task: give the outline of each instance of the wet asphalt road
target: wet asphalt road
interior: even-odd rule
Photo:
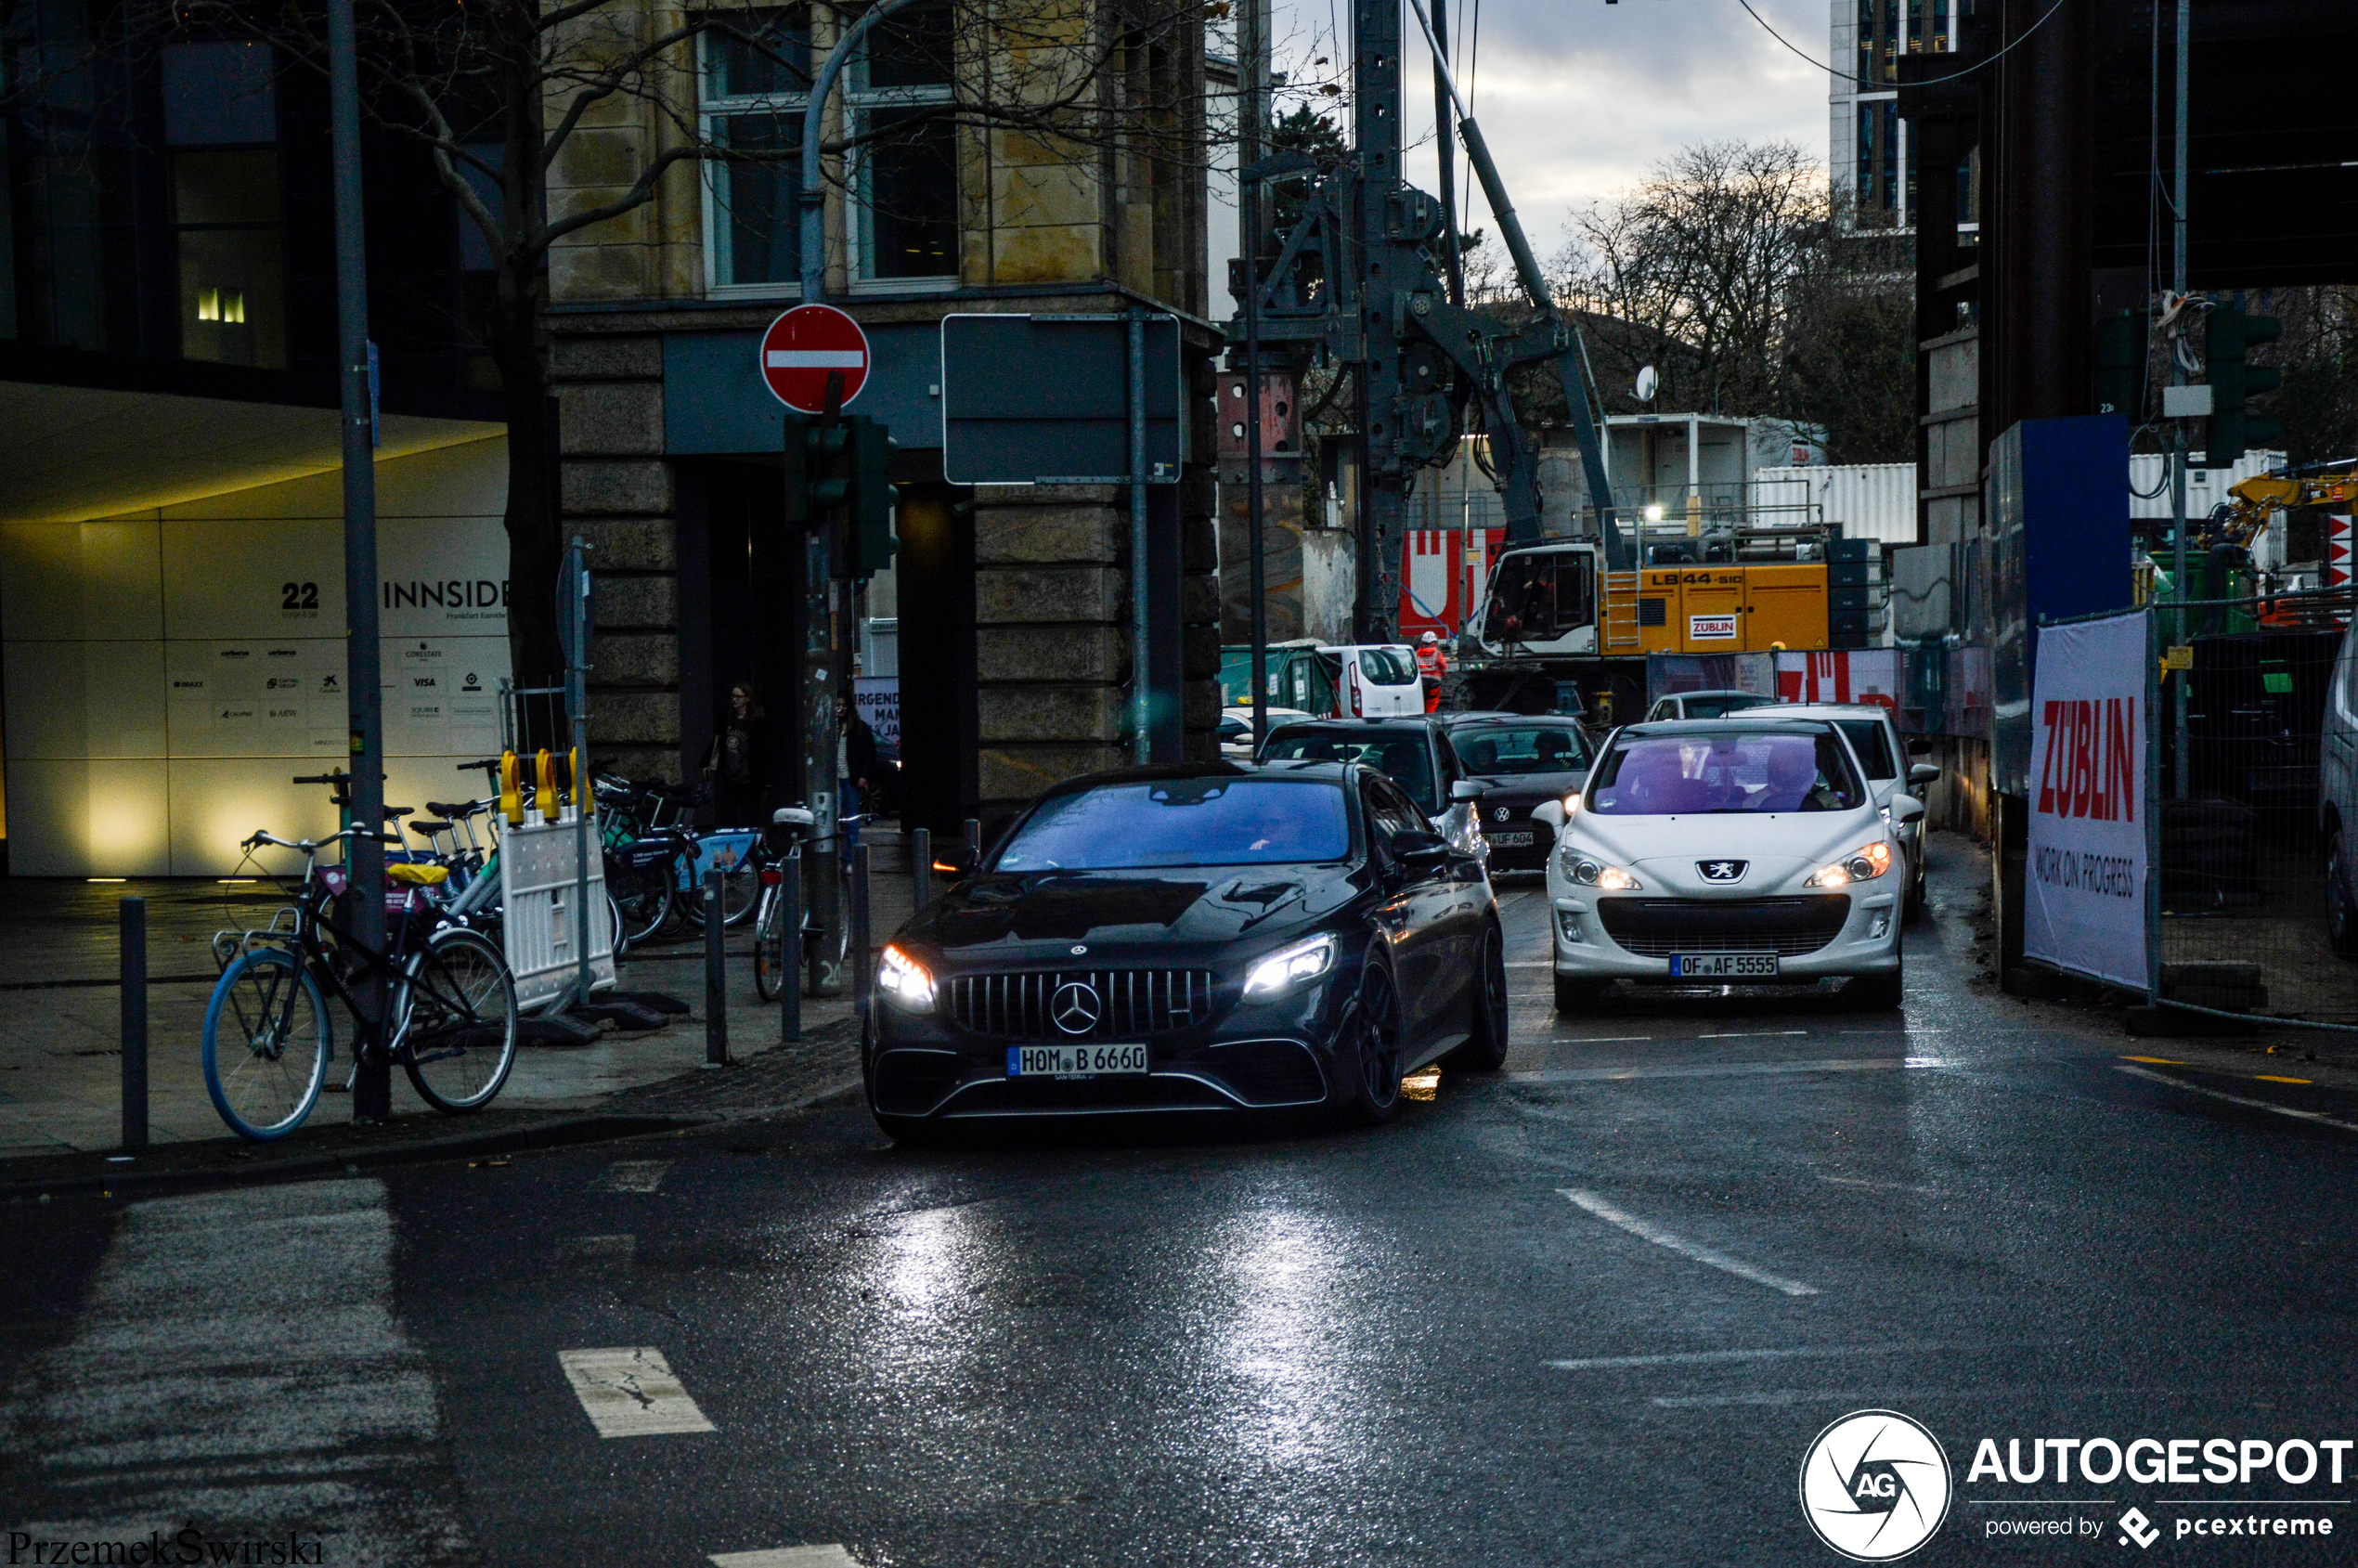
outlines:
[[[1845,1012],[1829,996],[1626,1003],[1596,1017],[1559,1019],[1546,996],[1544,896],[1506,887],[1518,1044],[1504,1076],[1445,1080],[1389,1128],[1199,1133],[900,1153],[854,1108],[490,1165],[424,1168],[374,1178],[120,1204],[29,1204],[0,1210],[0,1248],[12,1259],[0,1528],[62,1539],[207,1526],[317,1533],[329,1562],[701,1564],[716,1555],[837,1546],[851,1562],[965,1568],[965,1564],[1834,1563],[1804,1521],[1795,1481],[1806,1447],[1847,1411],[1896,1408],[1945,1445],[1955,1481],[1946,1523],[1911,1562],[2346,1562],[2358,1531],[2358,1454],[2336,1484],[2039,1484],[1967,1477],[1981,1439],[2352,1438],[2358,1098],[2295,1085],[2138,1066],[2110,1017],[2026,1006],[1968,984],[1977,897],[1966,851],[1942,841],[1933,918],[1909,937],[1909,1005],[1901,1017]],[[2182,1520],[2332,1518],[2332,1539],[2178,1538]],[[578,1394],[561,1353],[636,1351],[628,1389]],[[745,1568],[807,1568],[847,1559],[838,1550],[744,1559]],[[602,1438],[593,1418],[710,1428]],[[2074,1520],[2072,1538],[2000,1534],[2001,1522]],[[2162,1531],[2149,1552],[2114,1522],[2134,1505]]]

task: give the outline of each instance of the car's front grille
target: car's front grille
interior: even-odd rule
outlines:
[[[1599,899],[1596,909],[1606,932],[1617,945],[1634,955],[1652,957],[1704,952],[1757,952],[1796,957],[1818,951],[1834,940],[1849,917],[1850,901],[1846,894],[1830,893],[1780,898],[1721,901],[1711,900]]]
[[[1211,1015],[1214,979],[1211,971],[1192,969],[1115,969],[1104,970],[1004,973],[954,976],[947,983],[949,1013],[959,1027],[972,1033],[1013,1040],[1052,1042],[1139,1040],[1153,1033],[1201,1024]],[[1082,1021],[1074,1004],[1096,1014],[1095,1023],[1078,1030],[1059,1026],[1056,1014],[1063,1010],[1068,1023]],[[1087,992],[1065,995],[1061,1005],[1058,995],[1069,985]]]

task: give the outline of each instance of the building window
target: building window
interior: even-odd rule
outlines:
[[[173,156],[174,225],[178,253],[181,353],[188,359],[280,369],[286,363],[279,157],[275,149],[177,151]]]
[[[849,71],[846,96],[853,136],[865,137],[854,163],[856,281],[869,286],[953,285],[957,275],[956,162],[954,126],[942,110],[952,100],[952,14],[946,5],[918,5],[873,29]]]
[[[714,291],[791,292],[799,282],[799,132],[808,99],[811,51],[807,10],[798,8],[735,14],[729,19],[743,34],[704,33],[700,101],[703,135],[722,155],[706,164],[707,282]]]

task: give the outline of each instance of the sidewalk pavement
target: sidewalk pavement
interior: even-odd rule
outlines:
[[[469,1117],[445,1118],[424,1105],[400,1071],[394,1072],[394,1121],[383,1128],[353,1129],[345,1093],[350,1020],[333,1003],[339,1046],[327,1090],[304,1127],[276,1146],[248,1146],[229,1135],[206,1094],[200,1056],[202,1019],[216,979],[211,943],[216,930],[266,927],[283,899],[270,885],[181,879],[106,883],[19,879],[0,881],[0,1189],[68,1174],[118,1151],[122,1126],[118,900],[132,893],[148,899],[150,1154],[110,1167],[186,1168],[193,1161],[274,1163],[459,1138],[473,1143],[615,1116],[708,1117],[793,1106],[857,1084],[857,1041],[849,996],[802,999],[802,1043],[781,1044],[779,1004],[760,1002],[754,986],[749,928],[729,931],[725,1015],[733,1069],[706,1071],[705,963],[701,932],[631,952],[620,966],[621,990],[667,992],[691,1007],[658,1030],[632,1033],[602,1025],[595,1043],[576,1047],[522,1043],[510,1080],[491,1108]],[[879,944],[912,911],[912,889],[898,848],[882,847],[871,876],[872,928]]]

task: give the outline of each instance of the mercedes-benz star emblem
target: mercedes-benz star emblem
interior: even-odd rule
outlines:
[[[1703,879],[1709,882],[1725,883],[1741,879],[1747,869],[1748,862],[1740,860],[1718,860],[1697,862],[1698,871]]]
[[[1083,982],[1073,981],[1061,984],[1052,996],[1049,1010],[1050,1018],[1061,1032],[1076,1036],[1090,1033],[1097,1027],[1101,1014],[1100,999],[1093,986]]]

